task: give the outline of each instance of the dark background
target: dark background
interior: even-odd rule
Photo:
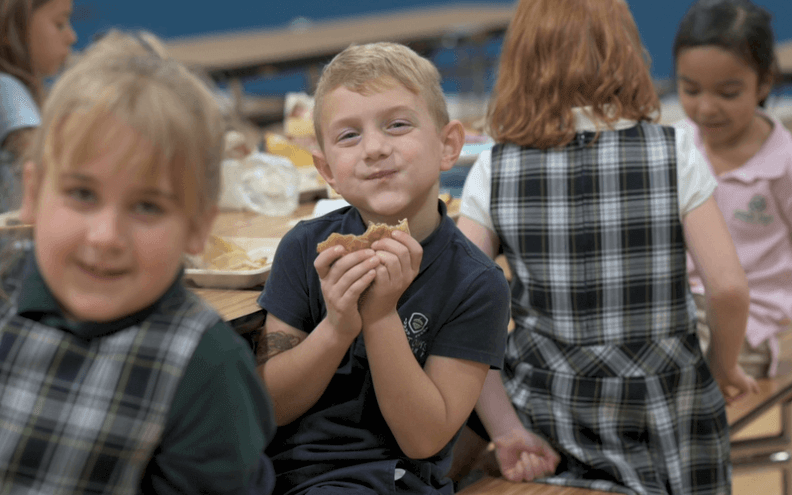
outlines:
[[[74,0],[75,14],[72,21],[79,38],[75,50],[83,48],[95,34],[113,27],[128,29],[145,29],[167,40],[181,37],[241,30],[250,30],[286,27],[296,19],[325,20],[373,12],[382,13],[431,5],[457,5],[461,2],[421,0],[223,0],[216,2],[189,0],[136,0],[131,2],[114,0]],[[673,78],[671,50],[676,27],[691,2],[687,0],[628,0],[645,45],[652,58],[652,75],[660,80]],[[303,90],[304,78],[299,74],[287,74],[268,80],[246,81],[245,88],[249,92],[267,95]],[[790,0],[757,0],[756,3],[769,10],[774,16],[773,25],[777,40],[792,40],[792,18],[789,13]],[[513,5],[513,1],[484,0],[475,4]],[[499,43],[488,48],[493,56],[497,57]],[[448,54],[439,54],[439,63],[448,63]],[[455,91],[452,84],[446,91]]]

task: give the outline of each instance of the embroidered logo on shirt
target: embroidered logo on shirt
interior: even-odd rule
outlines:
[[[423,362],[425,358],[427,350],[427,343],[420,337],[428,331],[429,318],[420,313],[412,313],[409,318],[405,319],[404,324],[404,328],[412,351],[414,355],[419,362]]]
[[[773,218],[772,215],[765,214],[764,212],[767,208],[767,201],[765,197],[757,194],[751,198],[748,206],[750,211],[740,210],[736,210],[734,214],[735,218],[753,224],[767,225],[772,222]]]
[[[424,315],[420,313],[413,313],[409,318],[407,324],[407,328],[412,335],[416,337],[424,333],[428,328],[428,318]]]

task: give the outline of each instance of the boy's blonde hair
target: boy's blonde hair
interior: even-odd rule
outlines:
[[[193,220],[197,220],[216,206],[220,191],[220,164],[222,159],[224,126],[218,103],[205,85],[181,64],[167,57],[161,44],[152,46],[153,34],[132,34],[115,31],[105,36],[91,47],[60,77],[48,96],[42,111],[42,121],[26,158],[34,162],[42,173],[51,173],[74,168],[100,157],[120,142],[119,138],[132,130],[135,136],[134,142],[126,151],[118,167],[138,167],[140,175],[154,182],[161,173],[168,173],[179,201]]]
[[[625,0],[520,0],[507,32],[502,51],[498,77],[488,111],[489,134],[498,142],[507,142],[544,149],[561,146],[570,142],[575,135],[573,107],[592,106],[593,117],[610,124],[621,118],[652,121],[657,118],[660,106],[649,71],[649,56],[641,42],[639,32]]]
[[[422,97],[426,103],[430,114],[438,129],[442,129],[450,121],[444,96],[440,82],[440,74],[434,64],[405,45],[387,42],[380,42],[362,45],[352,45],[336,55],[324,69],[317,85],[314,97],[314,128],[320,147],[323,147],[321,120],[324,100],[329,93],[341,86],[361,94],[377,93],[392,88],[397,82],[413,93]]]

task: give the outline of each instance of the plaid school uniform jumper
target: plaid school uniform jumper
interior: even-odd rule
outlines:
[[[171,403],[186,366],[206,329],[218,321],[218,316],[194,295],[181,291],[184,297],[174,297],[162,303],[148,318],[137,324],[104,336],[87,340],[75,335],[17,315],[18,271],[7,279],[5,289],[10,298],[0,303],[0,461],[0,494],[48,493],[53,494],[136,494],[146,467],[161,439]]]
[[[581,132],[564,148],[543,151],[511,145],[497,145],[492,152],[492,219],[513,273],[512,311],[517,328],[509,335],[503,375],[507,391],[525,427],[546,436],[564,457],[558,473],[543,482],[633,494],[730,494],[731,465],[725,402],[701,354],[694,329],[695,309],[688,289],[684,237],[679,215],[674,129],[644,122],[628,129],[602,131],[595,142],[593,132]]]

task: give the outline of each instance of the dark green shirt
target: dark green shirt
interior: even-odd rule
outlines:
[[[223,322],[219,321],[205,332],[187,366],[173,399],[161,441],[146,469],[140,488],[143,493],[171,494],[198,493],[236,494],[244,492],[268,493],[267,486],[271,486],[271,465],[262,452],[276,432],[272,404],[257,374],[252,353],[248,345]],[[78,322],[68,321],[39,273],[36,262],[28,264],[21,287],[18,308],[19,315],[88,339],[100,338],[145,320],[162,301],[185,290],[179,277],[160,299],[151,306],[134,314],[109,323]]]

